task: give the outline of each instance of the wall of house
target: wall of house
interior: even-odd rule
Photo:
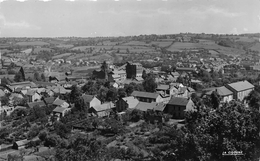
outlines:
[[[116,103],[116,108],[117,112],[121,112],[127,109],[129,106],[123,99],[119,99]]]
[[[229,101],[233,100],[233,95],[227,95],[229,96],[224,96],[222,99],[223,102],[231,102]]]
[[[164,112],[171,114],[173,119],[183,119],[184,117],[184,110],[187,108],[184,106],[170,105],[168,104],[166,107],[166,111]]]
[[[101,105],[101,101],[95,97],[94,97],[90,103],[89,105],[91,105],[88,107],[94,107],[100,105]]]
[[[237,95],[237,99],[241,101],[243,101],[245,97],[247,97],[249,94],[253,89],[254,88],[250,89],[238,92]]]

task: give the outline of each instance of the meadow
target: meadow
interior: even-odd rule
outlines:
[[[166,47],[172,44],[172,41],[153,41],[149,44],[154,45],[155,45],[159,47]]]
[[[38,53],[44,51],[48,51],[49,52],[53,51],[53,49],[47,48],[35,48],[33,51],[33,53]]]
[[[62,48],[67,48],[68,49],[74,47],[74,45],[70,44],[60,44],[55,47]]]
[[[258,42],[254,44],[250,49],[256,51],[260,52],[260,43]]]
[[[48,45],[50,44],[45,42],[39,41],[34,41],[30,42],[20,42],[16,43],[16,45],[23,46],[39,46]]]

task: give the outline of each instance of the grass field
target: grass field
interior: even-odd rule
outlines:
[[[53,50],[54,49],[46,48],[35,48],[33,51],[33,53],[38,53],[42,51],[49,51],[49,52]]]
[[[151,44],[161,47],[166,47],[172,44],[172,41],[153,41],[149,44],[153,45]]]
[[[22,52],[28,54],[30,54],[32,51],[31,47],[30,49],[27,49],[20,52]]]
[[[103,48],[109,50],[113,48],[113,46],[108,46],[102,45],[104,46],[80,46],[72,48],[71,50],[78,50],[85,51],[86,49],[95,48],[93,49],[98,49],[98,50]]]
[[[120,45],[133,46],[145,46],[150,45],[146,43],[141,41],[132,41],[125,43],[124,43]]]
[[[257,43],[250,48],[251,50],[258,51],[260,52],[260,43],[259,42]]]
[[[56,47],[61,48],[67,48],[68,49],[74,47],[74,45],[70,44],[59,44],[61,45],[57,45]]]
[[[30,42],[20,42],[16,43],[16,45],[23,46],[39,46],[48,45],[50,44],[45,42],[39,41],[34,41]]]
[[[255,40],[255,39],[244,36],[240,36],[242,37],[238,37],[240,38],[235,40],[237,41],[248,42],[254,42]]]
[[[64,57],[68,57],[74,53],[63,53],[65,54],[56,55],[51,58],[55,59],[59,59]]]
[[[166,50],[173,51],[183,50],[200,49],[217,50],[220,54],[231,55],[240,55],[246,53],[244,52],[246,51],[233,48],[225,47],[215,44],[210,44],[194,43],[186,43],[176,42]]]

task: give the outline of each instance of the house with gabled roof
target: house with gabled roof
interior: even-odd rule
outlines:
[[[85,106],[87,106],[87,108],[91,108],[92,107],[101,105],[101,102],[96,96],[92,95],[83,94],[82,97],[84,101]]]
[[[53,103],[56,99],[55,97],[45,97],[47,98],[43,98],[43,102],[44,101],[46,105],[52,105]]]
[[[115,104],[111,102],[109,102],[96,106],[92,107],[89,109],[89,113],[90,113],[95,116],[102,117],[109,116],[111,112],[112,112],[115,107]]]
[[[147,102],[152,103],[150,102],[155,102],[160,103],[158,102],[163,102],[163,100],[160,94],[158,93],[145,92],[139,91],[133,91],[133,93],[131,95],[136,98],[141,102]]]
[[[24,94],[28,97],[28,101],[30,102],[33,102],[41,99],[41,95],[35,90],[28,90],[26,94]]]
[[[69,106],[69,104],[65,101],[58,98],[57,97],[53,103],[53,105],[58,106],[56,107],[61,107],[68,108]]]
[[[233,100],[233,92],[224,86],[220,86],[222,87],[214,87],[205,89],[202,91],[205,91],[205,94],[209,96],[211,95],[213,91],[216,91],[219,95],[221,99],[220,101],[223,102],[228,102],[232,100]]]
[[[129,108],[132,109],[136,107],[139,102],[139,100],[132,96],[128,96],[130,97],[125,97],[121,98],[117,101],[116,102],[116,111],[119,112],[125,111],[125,110]]]
[[[57,117],[57,120],[61,119],[60,118],[65,116],[71,109],[72,108],[58,106],[53,110],[53,115]]]
[[[247,97],[251,91],[253,91],[255,87],[254,85],[245,80],[246,81],[241,81],[233,83],[227,84],[225,87],[231,91],[233,92],[233,99],[243,101],[245,97]]]
[[[196,110],[194,104],[192,100],[188,98],[176,97],[172,97],[170,101],[168,103],[164,109],[164,113],[166,113],[171,114],[174,119],[183,119],[185,116],[185,112],[188,111],[194,111]]]
[[[27,103],[29,108],[33,108],[34,106],[38,106],[43,107],[47,105],[42,101],[36,101],[38,102],[33,102]]]

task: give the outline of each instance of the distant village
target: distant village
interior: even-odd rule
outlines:
[[[1,145],[0,152],[12,149],[18,150],[40,141],[38,135],[45,127],[38,129],[38,134],[32,134],[32,126],[26,126],[29,124],[35,124],[38,128],[42,122],[47,127],[55,128],[57,122],[61,122],[70,126],[73,131],[85,129],[87,125],[83,124],[84,120],[93,118],[105,119],[115,115],[118,120],[124,122],[125,116],[134,111],[145,117],[145,120],[150,123],[173,123],[175,125],[182,126],[187,112],[201,110],[197,108],[200,100],[205,102],[203,106],[208,103],[215,107],[213,99],[217,98],[219,102],[216,106],[223,106],[227,103],[235,101],[243,103],[247,107],[250,105],[245,100],[249,95],[259,84],[260,64],[259,59],[255,59],[254,55],[241,56],[221,55],[208,54],[208,50],[200,49],[193,49],[195,50],[184,51],[173,54],[167,53],[167,51],[160,56],[154,56],[149,59],[142,59],[142,56],[122,62],[116,62],[112,59],[104,60],[88,60],[80,59],[68,60],[60,58],[53,58],[50,60],[31,58],[25,57],[26,51],[18,53],[22,56],[13,56],[9,57],[5,56],[0,62],[1,72],[0,76],[1,80],[0,91],[1,106],[0,113],[0,127],[5,128],[12,127],[17,130],[1,136],[0,143]],[[187,37],[180,37],[177,42],[189,42],[194,41]],[[54,145],[45,141],[46,145],[48,145],[50,150]],[[102,129],[106,127],[112,128],[111,125],[102,125]],[[104,55],[110,51],[101,50]],[[72,117],[78,113],[77,117],[84,117],[82,118]],[[23,120],[20,124],[18,120]],[[96,125],[97,130],[100,125]],[[48,147],[46,149],[42,151],[48,151]],[[210,97],[211,101],[207,102]]]

